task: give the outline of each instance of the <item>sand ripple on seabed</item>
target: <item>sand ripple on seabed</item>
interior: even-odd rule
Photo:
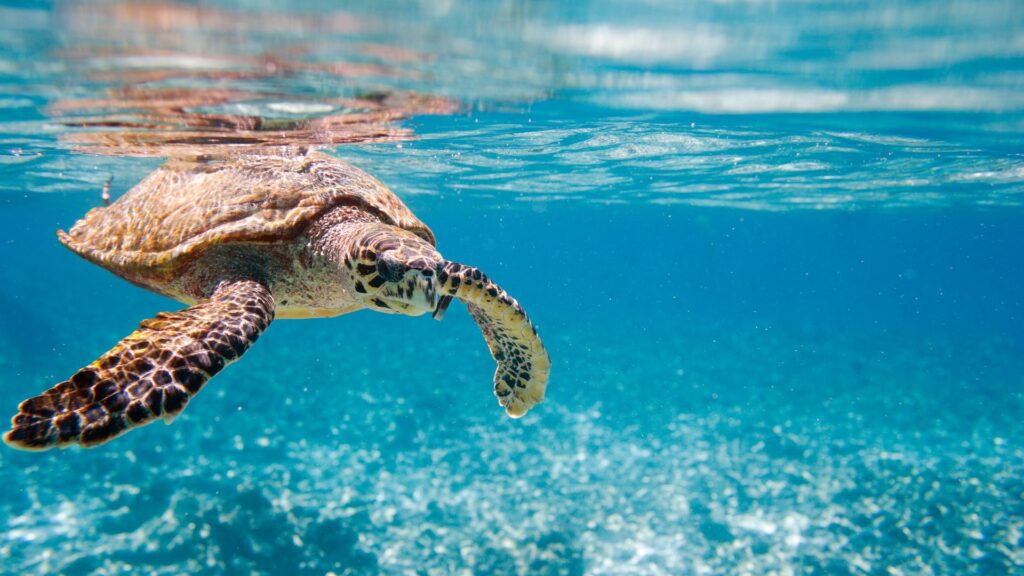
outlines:
[[[1020,362],[985,345],[948,355],[894,347],[882,362],[844,342],[814,342],[814,361],[802,361],[791,340],[719,343],[698,339],[663,348],[692,350],[699,363],[612,347],[592,349],[604,365],[568,356],[559,371],[549,402],[520,422],[503,420],[476,373],[489,361],[483,351],[456,381],[457,395],[391,382],[368,388],[324,384],[324,380],[379,376],[381,368],[367,361],[393,349],[393,342],[361,343],[330,351],[355,360],[356,366],[315,367],[327,348],[269,350],[223,378],[170,428],[153,426],[133,433],[106,449],[41,456],[2,452],[0,474],[9,489],[1,504],[6,526],[0,552],[20,573],[141,571],[170,574],[196,570],[325,573],[425,570],[429,573],[727,573],[962,573],[983,568],[1000,574],[1020,568],[1024,512],[1019,506],[1023,463],[1020,395],[1000,395],[999,389],[1019,389]],[[965,366],[984,357],[991,381],[959,389]],[[251,387],[281,390],[287,397],[233,397],[231,391]],[[444,366],[415,365],[428,380],[444,378]],[[312,360],[302,369],[281,360],[306,353]],[[570,350],[571,341],[550,344]],[[397,356],[387,370],[402,367]]]

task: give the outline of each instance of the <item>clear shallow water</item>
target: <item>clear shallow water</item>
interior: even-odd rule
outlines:
[[[1024,404],[1024,298],[1021,127],[1021,10],[1014,2],[805,5],[801,3],[648,4],[628,11],[609,4],[358,6],[341,15],[302,3],[224,6],[199,13],[172,4],[145,15],[119,5],[5,8],[0,115],[1,258],[0,397],[13,415],[17,402],[67,377],[148,317],[175,304],[137,289],[61,249],[53,235],[96,204],[107,178],[116,197],[158,165],[162,155],[217,146],[325,145],[388,183],[437,234],[442,254],[486,269],[521,301],[536,321],[554,362],[547,402],[519,422],[505,419],[490,393],[491,359],[469,315],[455,305],[443,323],[362,312],[333,320],[276,322],[244,359],[218,376],[171,426],[147,426],[98,449],[31,454],[0,450],[0,571],[8,573],[563,573],[683,574],[700,573],[1014,573],[1024,569]],[[387,115],[354,122],[255,130],[239,118],[348,118],[356,110]],[[365,98],[365,94],[398,88],[423,97]]]

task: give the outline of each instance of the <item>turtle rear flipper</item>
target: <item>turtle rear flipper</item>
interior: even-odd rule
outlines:
[[[122,340],[112,349],[65,381],[38,396],[25,400],[12,420],[12,429],[4,435],[4,441],[16,449],[41,450],[77,443],[87,447],[99,445],[129,430],[158,418],[173,419],[205,383],[228,364],[238,359],[270,324],[274,315],[274,301],[268,289],[258,282],[244,280],[221,283],[210,300],[177,312],[160,314],[142,322],[137,330]]]
[[[439,292],[458,298],[465,302],[470,313],[482,331],[492,356],[498,364],[494,377],[494,391],[499,403],[510,417],[521,418],[530,408],[544,399],[550,368],[549,356],[532,323],[518,302],[478,269],[450,261],[444,264],[438,272]],[[439,319],[451,298],[441,297],[434,315]]]

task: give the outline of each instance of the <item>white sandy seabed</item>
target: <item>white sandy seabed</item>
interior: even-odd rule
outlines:
[[[319,574],[852,574],[1007,573],[1024,570],[1024,467],[1020,357],[1011,344],[990,342],[968,348],[913,340],[885,343],[798,333],[787,337],[736,333],[728,337],[690,334],[624,347],[557,336],[548,340],[556,365],[547,403],[521,421],[506,420],[488,393],[489,357],[469,328],[459,337],[419,341],[418,355],[394,353],[403,337],[337,342],[339,324],[332,324],[335,340],[312,338],[299,347],[288,344],[309,326],[271,331],[246,360],[217,379],[171,427],[150,426],[97,450],[30,454],[1,451],[0,571],[11,574],[244,573]],[[456,371],[449,364],[453,355],[466,364]]]

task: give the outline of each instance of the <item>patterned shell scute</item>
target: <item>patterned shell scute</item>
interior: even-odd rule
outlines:
[[[355,167],[321,152],[298,157],[248,156],[234,159],[170,160],[108,207],[93,209],[67,232],[57,233],[64,244],[87,259],[112,270],[145,269],[169,271],[214,244],[233,242],[273,242],[287,240],[300,234],[317,215],[333,206],[347,203],[362,206],[386,222],[407,229],[434,243],[432,232],[382,183]]]

